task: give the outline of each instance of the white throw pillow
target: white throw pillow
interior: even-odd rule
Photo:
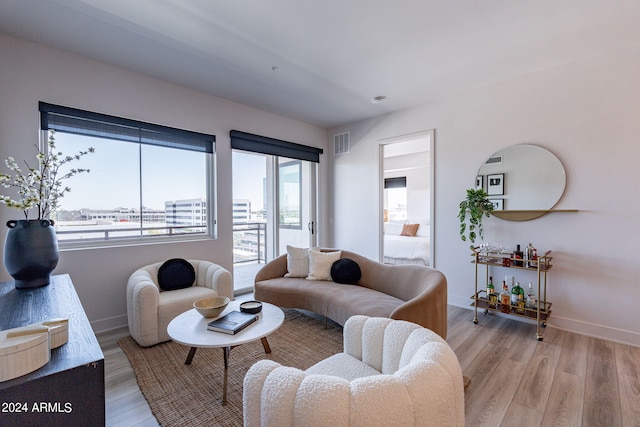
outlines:
[[[309,273],[306,280],[324,280],[331,281],[331,268],[334,262],[341,258],[341,251],[323,252],[312,250],[308,250],[309,258]]]
[[[297,278],[306,278],[309,273],[309,254],[308,256],[309,249],[305,248],[299,248],[287,245],[287,272],[284,277]]]
[[[384,224],[384,233],[388,235],[400,235],[402,231],[403,227],[403,223],[402,223],[389,222]]]
[[[419,223],[419,227],[417,232],[417,236],[422,237],[429,237],[430,233],[430,224],[429,220],[420,220],[415,222]]]

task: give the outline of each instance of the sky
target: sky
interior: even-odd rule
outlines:
[[[66,155],[74,155],[80,151],[85,151],[92,146],[96,151],[69,163],[64,167],[90,169],[90,172],[78,174],[66,180],[64,184],[72,189],[61,200],[61,209],[67,210],[92,209],[113,209],[119,207],[135,208],[139,207],[140,180],[138,175],[139,165],[143,172],[143,205],[148,208],[163,209],[165,201],[206,197],[206,163],[201,154],[182,150],[142,145],[142,163],[140,160],[138,144],[68,134],[57,132],[56,137],[56,149]],[[238,199],[251,199],[255,210],[263,207],[263,182],[265,175],[265,156],[238,152],[233,152],[233,198]]]
[[[78,174],[68,179],[65,184],[72,189],[61,201],[61,208],[67,210],[75,210],[83,208],[96,209],[112,209],[118,207],[139,207],[140,180],[138,172],[140,166],[143,171],[143,205],[150,208],[164,209],[164,202],[168,200],[196,198],[203,197],[206,193],[206,164],[201,154],[182,150],[150,146],[142,146],[142,163],[140,160],[138,144],[59,133],[56,133],[56,149],[66,155],[73,155],[92,146],[96,151],[67,164],[68,168],[86,168],[91,172]]]
[[[234,199],[249,199],[253,201],[252,209],[262,209],[264,201],[264,180],[266,177],[266,161],[267,157],[263,155],[234,151],[233,154],[233,195]]]

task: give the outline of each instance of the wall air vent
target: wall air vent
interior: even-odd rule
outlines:
[[[486,164],[498,164],[502,163],[503,159],[503,156],[501,155],[496,155],[498,156],[493,156],[488,159],[485,163]]]
[[[334,155],[344,154],[350,152],[350,135],[349,131],[344,133],[333,135],[334,151]]]

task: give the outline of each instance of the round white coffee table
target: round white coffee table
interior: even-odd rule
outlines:
[[[271,351],[266,337],[280,327],[284,320],[284,312],[275,305],[263,302],[263,307],[258,320],[235,335],[212,331],[207,329],[207,324],[216,318],[203,318],[194,308],[179,315],[170,322],[167,328],[168,334],[173,341],[191,347],[188,355],[185,364],[191,364],[197,348],[222,348],[224,357],[224,372],[222,405],[226,404],[228,369],[228,363],[231,349],[237,346],[260,339],[267,354]],[[221,316],[223,316],[231,311],[239,311],[239,305],[241,301],[236,300],[229,303]]]

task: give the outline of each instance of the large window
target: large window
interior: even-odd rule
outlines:
[[[214,136],[197,133],[74,109],[41,103],[41,126],[44,133],[55,130],[56,149],[64,154],[72,154],[93,146],[95,152],[81,158],[79,162],[68,163],[69,167],[89,168],[89,173],[75,175],[65,183],[72,189],[60,201],[55,224],[59,241],[63,244],[89,242],[140,239],[150,240],[212,236],[215,210],[211,202],[213,168]]]
[[[406,177],[396,177],[392,178],[384,178],[384,222],[395,221],[407,221],[407,181]]]

